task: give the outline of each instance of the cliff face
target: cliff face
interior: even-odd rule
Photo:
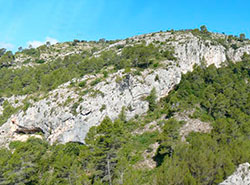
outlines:
[[[148,103],[145,99],[155,87],[158,100],[168,94],[181,79],[181,74],[192,70],[195,64],[200,65],[209,65],[214,64],[217,68],[228,59],[234,62],[239,61],[244,53],[250,53],[250,45],[243,45],[237,49],[227,48],[219,44],[214,44],[209,40],[205,40],[193,35],[192,33],[179,33],[174,35],[169,32],[164,33],[157,33],[153,36],[144,35],[131,38],[135,41],[143,39],[143,37],[147,44],[152,43],[166,41],[164,47],[173,48],[177,61],[166,60],[161,62],[161,66],[156,69],[146,69],[136,76],[133,69],[129,72],[122,70],[111,74],[99,82],[95,83],[90,83],[101,78],[103,74],[91,75],[86,75],[79,79],[75,79],[60,86],[35,102],[26,110],[22,110],[11,116],[6,123],[0,127],[0,146],[12,140],[23,140],[24,135],[35,134],[39,132],[51,143],[58,142],[62,143],[71,142],[79,142],[84,143],[84,139],[90,127],[98,125],[103,120],[105,116],[109,116],[112,120],[116,119],[124,107],[128,119],[147,112],[148,108]],[[86,81],[87,85],[80,90],[76,90],[75,87],[71,87],[71,82],[78,83],[82,81]],[[126,45],[126,41],[124,40],[108,46],[101,50],[110,50],[121,44]],[[20,97],[2,98],[8,100],[16,106],[14,101],[26,98],[20,95]],[[98,51],[93,55],[98,57]],[[117,50],[118,55],[120,50]],[[215,35],[213,37],[220,37]]]

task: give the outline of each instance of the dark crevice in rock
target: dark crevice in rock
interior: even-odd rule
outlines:
[[[86,116],[90,114],[91,113],[93,112],[91,111],[86,112],[88,113],[80,113],[81,115]]]
[[[122,92],[126,90],[126,89],[130,87],[130,75],[128,75],[130,74],[126,75],[122,82],[119,84],[119,90]]]
[[[18,125],[18,127],[15,131],[15,133],[20,134],[30,134],[39,133],[43,133],[44,135],[44,132],[41,128],[37,127],[35,127],[29,128]]]

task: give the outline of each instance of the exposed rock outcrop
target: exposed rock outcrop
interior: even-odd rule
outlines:
[[[185,121],[185,123],[180,129],[180,131],[181,141],[185,142],[186,140],[186,135],[187,137],[189,133],[194,132],[208,133],[212,130],[212,126],[207,122],[203,122],[198,119],[193,119],[189,118],[189,114],[185,113],[179,113],[173,117],[179,121]]]
[[[147,112],[148,108],[148,103],[145,99],[153,88],[156,89],[158,100],[162,97],[166,96],[173,87],[180,82],[182,74],[192,70],[195,64],[199,65],[205,60],[207,65],[214,64],[217,68],[228,58],[233,61],[239,61],[244,52],[250,53],[250,45],[241,47],[236,50],[228,49],[221,45],[212,45],[208,43],[211,41],[205,41],[189,33],[172,35],[169,31],[161,35],[157,34],[152,38],[146,38],[147,44],[156,41],[168,41],[166,45],[174,49],[178,61],[162,61],[162,67],[155,69],[148,69],[142,72],[141,75],[124,74],[124,70],[119,71],[110,75],[110,76],[99,83],[93,86],[88,85],[83,91],[88,89],[89,93],[85,94],[76,92],[74,88],[68,87],[70,82],[62,85],[57,89],[49,93],[47,97],[35,102],[25,111],[20,111],[9,119],[5,124],[0,127],[0,145],[9,142],[13,134],[11,119],[15,118],[18,125],[22,126],[28,130],[32,130],[32,128],[39,128],[44,133],[44,137],[51,143],[57,142],[65,143],[70,141],[75,142],[80,142],[84,143],[84,139],[90,127],[100,124],[104,117],[108,116],[113,120],[117,118],[123,107],[127,107],[126,114],[128,119]],[[77,82],[85,80],[89,81],[97,78],[93,75],[87,75]],[[116,46],[110,45],[108,49]],[[117,77],[122,80],[116,81]],[[119,41],[124,44],[126,41]],[[141,39],[139,36],[137,39]]]
[[[11,119],[16,118],[16,124],[31,130],[34,128],[41,128],[46,138],[52,143],[56,141],[64,143],[70,141],[79,142],[83,142],[87,132],[91,126],[94,126],[99,124],[105,116],[109,116],[113,121],[119,114],[123,107],[129,107],[126,112],[128,119],[146,112],[148,109],[148,102],[142,99],[149,95],[154,86],[156,89],[158,98],[165,96],[180,80],[180,73],[173,68],[168,70],[158,69],[154,71],[147,70],[142,73],[142,76],[123,75],[122,70],[112,75],[104,81],[99,83],[93,88],[93,92],[98,94],[94,96],[90,93],[84,96],[78,95],[75,91],[68,89],[66,84],[52,92],[50,94],[47,98],[34,103],[32,107],[28,108],[26,111],[22,111],[15,115],[5,124],[1,128],[5,134],[0,134],[0,141],[3,141],[10,133]],[[72,104],[78,103],[75,116],[72,112]],[[115,79],[118,76],[123,79],[121,82],[116,82]],[[72,102],[68,105],[62,105],[71,98]],[[160,80],[156,81],[154,80],[156,75],[158,75]],[[101,110],[102,105],[105,105],[105,110]],[[75,102],[81,97],[83,99],[79,102]]]
[[[245,163],[240,165],[239,166],[236,171],[223,182],[218,185],[249,185],[250,183],[250,165],[249,163]]]
[[[147,150],[143,152],[142,157],[143,155],[143,160],[137,163],[136,166],[138,168],[139,168],[146,169],[144,168],[154,169],[157,165],[156,161],[154,161],[153,157],[154,157],[157,151],[157,148],[160,146],[159,143],[156,142],[156,143],[149,145],[148,149]]]

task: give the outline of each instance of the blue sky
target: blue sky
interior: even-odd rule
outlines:
[[[101,38],[112,39],[120,39],[139,34],[170,29],[181,29],[198,28],[205,23],[210,31],[221,32],[237,35],[240,33],[245,33],[247,37],[250,37],[250,0],[151,0],[39,0],[0,0],[0,48],[5,47],[12,50],[16,50],[19,46],[26,47],[29,43],[40,44],[48,40],[52,42],[56,40],[60,42],[76,39],[85,40],[97,40]]]

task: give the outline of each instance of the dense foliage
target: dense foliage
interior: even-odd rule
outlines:
[[[147,99],[151,107],[147,115],[129,121],[125,121],[125,108],[121,113],[118,119],[113,122],[108,118],[104,119],[100,126],[91,128],[86,139],[86,146],[75,143],[51,145],[44,141],[32,138],[25,142],[12,142],[9,149],[0,149],[0,184],[163,184],[173,184],[217,184],[233,172],[238,165],[244,162],[250,162],[250,74],[250,63],[249,56],[245,55],[242,62],[234,64],[229,62],[227,66],[218,69],[213,65],[206,68],[197,66],[194,71],[183,75],[181,82],[167,97],[161,100],[159,104],[155,104],[155,89]],[[171,118],[174,113],[185,110],[195,111],[191,116],[211,123],[213,128],[210,133],[192,133],[188,135],[187,142],[180,141],[179,129],[184,123]],[[154,157],[158,167],[151,169],[138,165],[141,161],[145,160],[142,156],[143,152],[153,150],[149,146],[157,141],[160,145]],[[133,134],[133,130],[141,128],[148,123],[162,117],[163,114],[165,118],[158,123],[162,128],[160,135],[157,131],[140,134]],[[69,70],[62,68],[59,70]]]
[[[4,67],[7,67],[11,66],[14,60],[14,57],[11,51],[7,51],[6,53],[6,49],[2,48],[1,50],[0,48],[0,69]]]
[[[226,67],[216,69],[216,66],[210,66],[206,69],[197,67],[195,71],[184,76],[181,82],[165,101],[168,108],[168,115],[178,111],[195,109],[193,117],[210,122],[214,128],[210,134],[194,133],[190,134],[187,139],[189,144],[185,144],[181,142],[178,134],[176,134],[180,125],[175,120],[170,120],[164,125],[162,134],[159,139],[160,145],[157,155],[159,170],[157,176],[157,184],[217,184],[222,181],[230,174],[234,171],[236,166],[244,162],[250,162],[250,144],[249,140],[250,118],[250,64],[249,60],[244,59],[244,61],[236,64],[230,64]]]

